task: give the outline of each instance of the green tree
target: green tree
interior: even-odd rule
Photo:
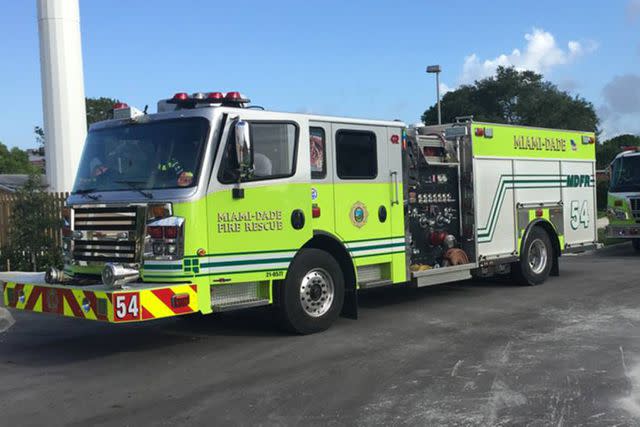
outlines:
[[[473,115],[474,119],[480,121],[564,129],[572,129],[597,132],[598,119],[592,104],[578,96],[572,96],[566,92],[560,90],[552,83],[544,81],[542,75],[531,71],[519,71],[512,67],[499,67],[495,76],[480,80],[471,85],[464,85],[456,90],[446,93],[441,101],[443,123],[453,122],[456,117]],[[422,119],[425,124],[437,124],[437,106],[433,105],[423,113]]]
[[[119,101],[115,99],[106,97],[102,97],[98,98],[85,98],[86,106],[86,113],[87,127],[96,122],[106,120],[112,117],[112,113],[113,105]]]
[[[28,154],[24,151],[16,147],[9,150],[4,144],[0,143],[0,174],[26,174],[33,173],[36,169],[29,161]]]
[[[640,136],[626,134],[615,137],[598,144],[596,147],[596,161],[598,170],[607,168],[616,155],[620,153],[624,147],[640,147]]]
[[[120,101],[116,99],[105,97],[100,97],[98,98],[85,98],[86,114],[87,128],[92,124],[96,122],[106,120],[112,117],[112,113],[113,105]],[[43,128],[39,126],[35,126],[34,131],[36,142],[40,145],[45,145],[45,137]]]
[[[61,227],[60,212],[55,207],[53,196],[45,191],[39,174],[31,174],[25,186],[16,192],[17,199],[14,203],[10,220],[9,243],[8,247],[2,248],[2,265],[6,266],[8,258],[12,270],[27,271],[37,271],[52,266],[61,267],[62,261],[61,248],[56,244],[53,234],[59,232]]]

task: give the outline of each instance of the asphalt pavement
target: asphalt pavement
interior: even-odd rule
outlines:
[[[0,336],[0,426],[46,425],[266,425],[590,425],[640,425],[640,259],[626,243],[581,256],[562,257],[560,275],[537,287],[517,287],[505,280],[472,281],[418,289],[402,288],[373,290],[361,296],[360,320],[341,319],[327,332],[310,336],[290,336],[278,330],[268,308],[202,317],[196,320],[169,320],[130,326],[115,326],[47,316],[12,312],[15,324],[7,320]]]

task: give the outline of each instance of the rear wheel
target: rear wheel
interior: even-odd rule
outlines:
[[[520,256],[520,261],[512,266],[512,274],[514,279],[518,284],[531,286],[542,284],[549,276],[555,257],[549,236],[545,230],[538,226],[534,226],[529,233],[527,239],[524,244]]]
[[[633,247],[636,252],[640,252],[640,239],[632,239],[632,243]]]
[[[296,333],[307,334],[318,332],[328,329],[339,316],[344,300],[344,280],[342,271],[336,260],[326,252],[318,249],[302,249],[294,259],[285,280],[282,284],[280,314],[284,325],[287,329]]]

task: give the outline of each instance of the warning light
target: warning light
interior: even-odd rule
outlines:
[[[181,92],[182,93],[177,93],[173,96],[173,100],[180,101],[184,101],[189,99],[189,95],[187,93]]]
[[[171,304],[173,308],[179,308],[188,307],[189,305],[190,299],[189,294],[176,294],[171,297]]]
[[[114,104],[113,107],[114,110],[123,109],[129,108],[129,105],[125,103],[121,102],[118,102]]]
[[[391,140],[392,144],[398,144],[400,140],[400,139],[399,135],[395,134],[391,136]]]
[[[485,129],[479,127],[475,129],[475,136],[479,137],[483,137],[485,134]]]
[[[537,218],[539,218],[543,216],[543,210],[541,208],[537,208],[539,209],[536,209],[535,214]]]

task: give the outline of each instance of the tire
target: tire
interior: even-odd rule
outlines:
[[[541,284],[547,279],[550,274],[555,257],[552,245],[548,234],[545,230],[538,226],[534,226],[529,233],[521,251],[520,257],[520,261],[512,265],[512,276],[515,282],[521,285],[532,286]]]
[[[638,253],[640,253],[640,239],[636,238],[637,239],[632,239],[632,243],[634,250]]]
[[[339,316],[344,302],[344,279],[342,271],[337,261],[326,252],[318,249],[303,249],[296,255],[282,284],[279,312],[283,326],[289,331],[300,334],[311,334],[328,329]]]

